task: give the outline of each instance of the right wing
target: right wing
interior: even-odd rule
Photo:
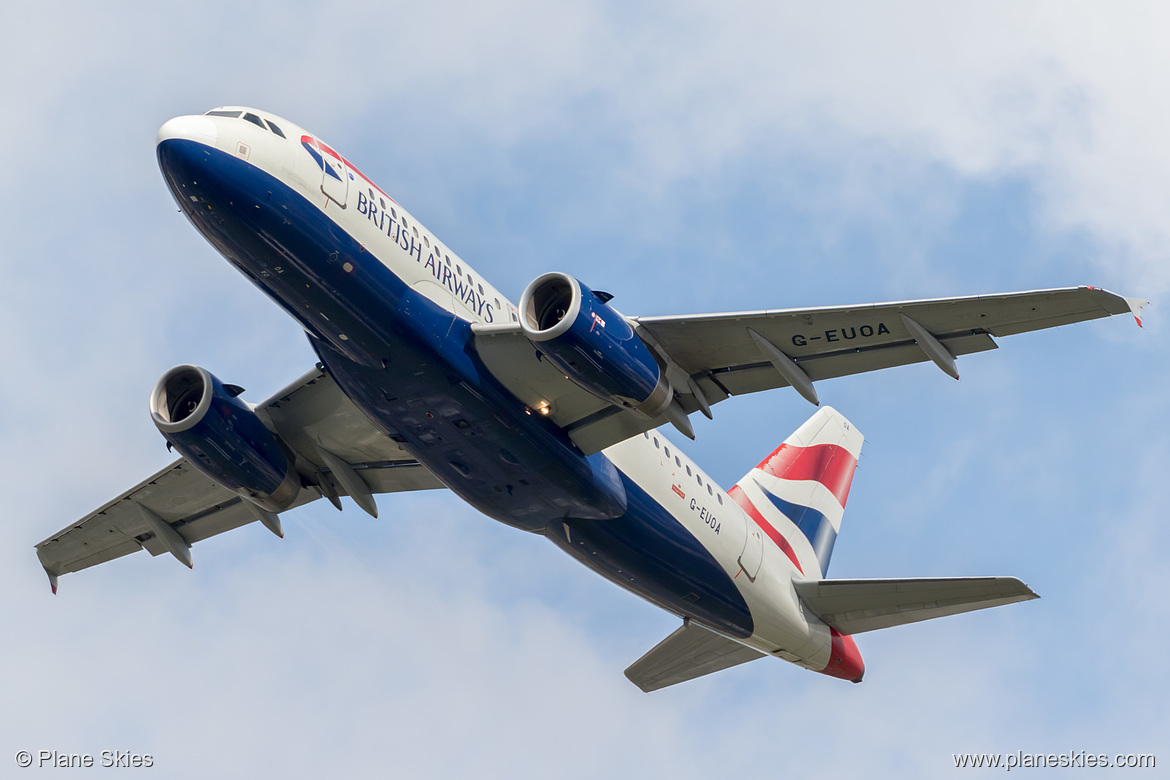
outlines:
[[[953,578],[874,579],[795,581],[794,586],[803,603],[825,623],[846,635],[853,634],[1039,598],[1027,585],[1014,577],[960,577]]]
[[[154,556],[169,551],[188,564],[186,546],[258,519],[276,533],[283,535],[279,520],[209,479],[181,458],[93,512],[36,545],[37,553],[56,593],[57,578],[146,548]],[[445,487],[437,478],[372,425],[327,375],[315,369],[256,407],[256,411],[296,453],[296,467],[306,483],[290,508],[300,506],[323,496],[335,502],[338,496],[349,494],[343,482],[323,460],[317,448],[322,448],[349,465],[373,494]]]
[[[626,669],[625,676],[645,693],[690,680],[763,657],[763,653],[715,633],[685,618],[683,625]]]
[[[1141,325],[1140,311],[1147,302],[1092,287],[1080,287],[1000,294],[842,306],[677,316],[627,317],[639,336],[659,354],[682,411],[689,414],[733,396],[792,385],[808,400],[818,403],[812,382],[930,360],[957,378],[954,357],[997,348],[994,338],[1131,312]],[[548,415],[587,455],[668,422],[668,417],[646,418],[616,407],[586,392],[540,357],[517,323],[472,325],[476,349],[487,368],[505,387],[532,409]]]

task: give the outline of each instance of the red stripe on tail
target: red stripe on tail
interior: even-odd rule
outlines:
[[[770,537],[789,558],[799,571],[803,574],[803,568],[798,560],[795,552],[788,541],[763,516],[743,492],[739,485],[734,485],[726,494]]]
[[[810,480],[819,482],[832,492],[842,507],[846,504],[857,461],[848,450],[836,444],[820,444],[808,447],[800,447],[783,443],[757,467],[775,477],[791,480]]]

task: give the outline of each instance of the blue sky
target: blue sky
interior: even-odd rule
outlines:
[[[1161,306],[1170,287],[1170,99],[1151,85],[1168,67],[1163,9],[1082,4],[840,4],[831,12],[786,3],[552,4],[514,0],[497,3],[200,4],[176,9],[52,2],[12,11],[4,64],[8,164],[0,171],[5,303],[0,312],[7,367],[0,389],[0,458],[10,485],[0,545],[1,766],[19,750],[149,752],[167,777],[469,776],[734,775],[938,777],[956,752],[1157,752],[1166,745],[1167,543],[1167,340]],[[960,359],[960,383],[927,365],[821,383],[817,391],[868,435],[830,573],[837,577],[1013,574],[1041,593],[1041,601],[859,636],[868,678],[856,686],[764,660],[649,696],[628,685],[620,671],[676,627],[674,619],[596,577],[540,539],[493,523],[444,493],[381,497],[382,518],[315,505],[286,515],[283,542],[252,526],[195,547],[195,570],[140,554],[66,579],[53,599],[31,546],[169,462],[145,408],[150,385],[171,365],[194,361],[261,400],[314,362],[299,329],[223,261],[177,211],[156,169],[153,135],[166,118],[226,104],[258,105],[306,126],[338,148],[513,300],[535,275],[561,269],[613,294],[622,312],[643,315],[856,303],[1089,284],[1153,300],[1141,332],[1126,317],[1000,340],[1000,350]],[[793,391],[724,402],[683,448],[725,486],[734,482],[813,412]]]

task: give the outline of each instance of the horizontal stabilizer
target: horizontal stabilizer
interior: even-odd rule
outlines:
[[[760,658],[764,654],[726,638],[684,618],[683,625],[625,670],[626,677],[644,692],[649,692],[693,679]]]
[[[954,578],[870,579],[804,581],[794,582],[795,589],[802,600],[824,623],[847,635],[869,631],[1038,598],[1030,588],[1018,579],[1010,577],[961,577]]]

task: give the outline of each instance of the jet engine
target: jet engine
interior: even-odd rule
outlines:
[[[224,384],[207,370],[193,365],[180,365],[166,372],[155,385],[150,396],[150,412],[155,425],[171,445],[197,469],[216,483],[274,513],[289,508],[301,488],[300,477],[292,466],[290,457],[273,432],[268,429],[252,409],[239,398],[243,388]]]
[[[636,334],[621,314],[607,304],[612,296],[591,290],[575,278],[562,273],[553,272],[542,275],[527,286],[520,300],[521,328],[543,357],[579,386],[599,398],[649,417],[654,417],[666,410],[673,398],[673,391],[656,356]]]

